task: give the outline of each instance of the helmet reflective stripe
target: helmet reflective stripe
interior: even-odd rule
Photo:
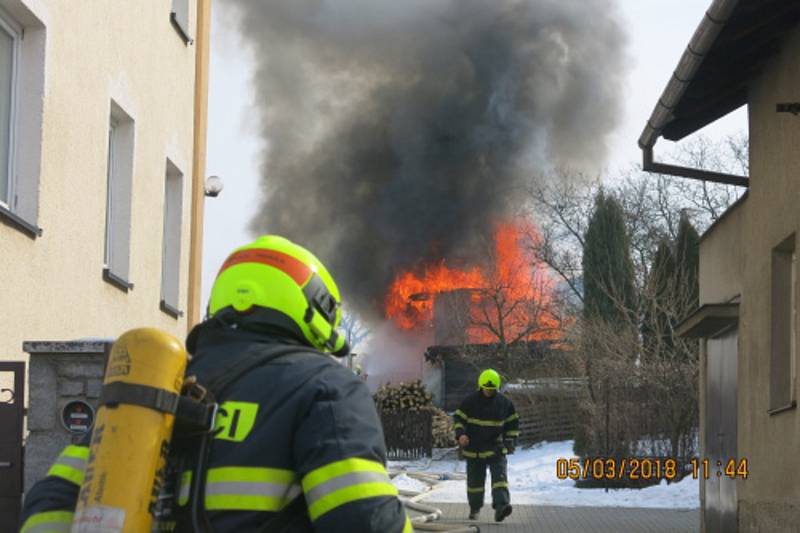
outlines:
[[[501,381],[499,374],[495,370],[491,369],[485,369],[480,375],[478,382],[480,388],[494,390],[499,389]]]
[[[218,276],[227,269],[235,265],[243,263],[258,263],[269,266],[275,267],[291,277],[298,285],[303,285],[308,281],[312,274],[312,269],[301,261],[287,254],[275,250],[261,249],[246,249],[235,252],[229,256],[219,271]]]

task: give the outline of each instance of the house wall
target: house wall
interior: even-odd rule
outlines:
[[[702,237],[700,244],[699,281],[700,285],[700,304],[725,303],[738,300],[743,291],[744,249],[741,245],[743,226],[746,212],[749,207],[748,198],[744,197],[727,211]],[[700,341],[699,388],[700,450],[706,456],[707,445],[706,441],[707,407],[706,385],[708,378],[707,372],[708,360],[705,341]],[[701,524],[705,524],[704,512],[705,508],[706,490],[705,479],[700,479]],[[742,320],[739,327],[746,327]]]
[[[0,360],[24,360],[23,340],[63,340],[90,337],[116,337],[129,328],[144,326],[158,327],[182,338],[186,331],[186,317],[175,318],[160,310],[164,185],[167,157],[183,172],[183,215],[181,234],[179,309],[186,311],[191,195],[195,46],[185,43],[170,21],[172,0],[133,2],[98,0],[65,1],[23,0],[0,0],[5,11],[31,14],[41,27],[25,36],[44,46],[44,65],[41,92],[22,90],[23,96],[41,107],[40,126],[28,143],[18,146],[18,158],[30,168],[39,167],[38,223],[44,234],[34,239],[8,225],[0,223]],[[132,185],[129,280],[135,287],[126,293],[102,279],[105,234],[108,127],[112,98],[134,121],[134,152]],[[189,20],[194,21],[194,1]]]
[[[770,61],[750,88],[749,105],[751,184],[747,197],[733,208],[704,235],[700,249],[700,303],[722,303],[740,299],[738,376],[738,454],[749,461],[749,477],[737,480],[739,532],[775,531],[796,531],[800,507],[800,479],[796,474],[800,469],[800,415],[797,408],[770,415],[771,298],[772,250],[792,234],[800,232],[800,211],[797,200],[800,196],[800,119],[790,114],[776,113],[776,103],[796,101],[800,77],[800,30],[795,30],[787,40],[780,54]],[[706,450],[704,430],[706,402],[705,389],[700,387],[701,449]],[[701,352],[701,383],[706,383],[706,356],[704,348]],[[701,499],[705,499],[705,485],[701,482]],[[799,393],[795,382],[795,398]]]
[[[768,415],[770,393],[771,307],[771,250],[800,228],[800,150],[800,118],[786,113],[776,113],[776,103],[797,101],[797,89],[800,85],[800,29],[795,29],[787,40],[780,54],[771,61],[750,87],[749,108],[750,119],[751,185],[741,229],[742,239],[738,247],[743,270],[743,292],[740,310],[738,444],[739,454],[750,462],[750,477],[737,482],[739,506],[740,531],[796,531],[800,505],[800,421],[797,408],[772,415]]]
[[[701,237],[700,250],[699,282],[700,286],[700,304],[724,303],[733,301],[742,294],[745,253],[741,243],[745,213],[749,206],[749,199],[745,197],[733,206]]]

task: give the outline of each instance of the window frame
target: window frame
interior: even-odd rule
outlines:
[[[181,263],[181,249],[183,233],[185,180],[185,175],[177,165],[167,158],[165,166],[164,179],[164,193],[162,229],[162,251],[159,309],[177,320],[185,314],[179,308],[180,301]],[[168,301],[167,287],[174,289],[175,302]],[[174,264],[168,266],[168,249],[171,245],[175,248],[170,256],[174,260]],[[167,275],[170,268],[174,269],[174,279],[168,279]],[[171,180],[177,180],[177,188],[170,188]],[[177,225],[177,232],[169,223],[172,218]],[[175,233],[170,233],[171,228]],[[174,200],[174,205],[170,200]]]
[[[113,222],[113,203],[112,199],[113,189],[113,180],[116,173],[115,170],[116,166],[114,157],[115,153],[115,134],[118,130],[118,121],[112,116],[109,121],[108,132],[106,182],[107,187],[106,196],[105,230],[104,243],[104,258],[103,263],[104,269],[109,269],[112,263],[113,243],[113,232],[111,229]]]
[[[186,46],[193,44],[193,39],[191,35],[191,18],[192,7],[191,0],[171,0],[170,9],[170,21],[173,26]],[[183,2],[185,9],[185,21],[182,17],[175,5],[179,2]]]
[[[791,251],[790,267],[791,271],[790,276],[790,291],[789,304],[790,308],[789,341],[790,384],[789,398],[791,405],[796,405],[797,401],[797,320],[798,316],[797,303],[797,280],[797,268],[798,264],[797,257],[797,249],[796,247]]]
[[[24,35],[23,27],[19,24],[0,7],[0,27],[12,37],[12,60],[11,71],[9,119],[8,127],[9,137],[8,143],[7,188],[6,198],[0,198],[0,207],[13,213],[15,209],[14,200],[16,192],[16,148],[18,101],[19,69],[21,42]]]
[[[768,413],[773,415],[796,408],[797,404],[797,361],[797,319],[798,315],[797,280],[797,258],[796,235],[795,232],[771,250],[770,300],[770,355]],[[776,387],[778,378],[783,376],[788,370],[788,384],[782,383],[786,388],[785,397],[777,397]],[[781,289],[781,283],[789,285],[785,300],[779,302],[775,299],[785,294]],[[777,322],[778,317],[788,317],[786,324]]]
[[[0,23],[7,34],[12,35],[13,42],[12,101],[9,116],[9,147],[8,190],[0,205],[0,223],[34,240],[42,236],[43,231],[38,224],[40,217],[40,189],[42,177],[42,155],[45,85],[46,44],[48,28],[23,2],[12,0],[10,4],[0,0]]]
[[[131,274],[131,228],[133,183],[135,170],[135,120],[113,99],[111,99],[107,125],[108,139],[107,148],[105,228],[102,278],[113,286],[126,293],[134,288],[134,284],[129,281]],[[120,252],[118,257],[115,251]]]

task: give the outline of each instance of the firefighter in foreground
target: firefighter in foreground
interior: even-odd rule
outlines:
[[[458,443],[467,462],[467,495],[470,508],[469,519],[476,520],[484,501],[486,470],[488,465],[491,474],[492,506],[495,511],[495,521],[501,521],[511,514],[512,509],[507,478],[507,464],[506,455],[514,452],[516,439],[519,435],[519,417],[511,400],[500,392],[500,376],[495,370],[487,369],[480,374],[478,382],[480,389],[465,398],[456,412],[454,426]]]
[[[335,282],[321,262],[305,249],[279,236],[264,236],[230,254],[218,274],[210,296],[207,319],[190,331],[186,345],[193,357],[185,375],[197,377],[198,384],[224,375],[237,376],[243,367],[248,371],[232,381],[216,399],[219,408],[205,463],[207,473],[197,498],[191,470],[178,471],[172,522],[157,524],[161,531],[287,532],[327,532],[412,533],[412,526],[385,469],[385,448],[381,426],[371,397],[365,384],[326,354],[345,355],[349,349],[337,328],[341,320],[340,295]],[[27,493],[23,513],[22,531],[69,531],[89,452],[89,435],[81,444],[66,447],[44,478]],[[171,464],[192,465],[198,454],[196,449],[180,452],[192,456],[189,461],[176,461],[176,445],[169,454]],[[202,528],[188,510],[202,508]],[[181,437],[179,429],[174,430],[173,446]],[[252,365],[263,355],[264,365]]]

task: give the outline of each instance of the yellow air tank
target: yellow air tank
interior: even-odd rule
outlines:
[[[109,356],[98,412],[92,436],[85,479],[80,491],[72,529],[73,533],[149,532],[152,525],[152,512],[163,483],[165,465],[174,422],[174,414],[181,389],[188,357],[181,343],[174,337],[157,329],[143,328],[126,332],[114,343]]]

